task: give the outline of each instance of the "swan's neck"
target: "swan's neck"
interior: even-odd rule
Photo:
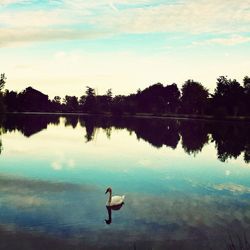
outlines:
[[[112,214],[111,216],[112,213],[111,208],[107,206],[106,206],[108,213],[108,218],[109,219],[105,220],[107,224],[111,224],[112,222]]]
[[[109,198],[108,202],[111,203],[112,194],[112,190],[110,190],[109,193]]]

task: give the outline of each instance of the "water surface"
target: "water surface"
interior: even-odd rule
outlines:
[[[250,127],[248,123],[218,122],[209,122],[189,120],[158,119],[112,118],[86,116],[23,115],[10,115],[3,118],[1,122],[0,188],[0,246],[16,249],[15,240],[19,242],[18,249],[103,249],[227,249],[231,236],[238,240],[239,236],[245,243],[250,231]],[[112,186],[114,194],[126,194],[126,202],[119,211],[112,211],[110,224],[106,224],[105,219],[108,219],[108,212],[105,205],[107,198],[104,193],[108,186]]]

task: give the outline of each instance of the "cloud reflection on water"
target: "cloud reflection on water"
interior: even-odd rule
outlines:
[[[81,123],[76,124],[74,129],[66,124],[48,125],[48,129],[32,136],[27,124],[26,132],[27,138],[11,130],[2,136],[5,148],[1,158],[1,173],[9,173],[0,175],[0,210],[1,230],[25,233],[40,233],[46,238],[52,235],[62,239],[73,240],[87,245],[86,249],[96,246],[109,248],[111,244],[117,248],[122,245],[127,249],[135,243],[145,247],[164,249],[171,243],[176,247],[181,241],[184,245],[183,249],[202,249],[201,245],[212,239],[213,243],[225,238],[227,230],[238,232],[250,232],[250,216],[250,188],[246,184],[249,176],[248,169],[239,167],[244,162],[238,159],[230,162],[225,171],[225,164],[216,160],[215,145],[222,155],[229,149],[224,148],[221,141],[217,138],[217,144],[210,142],[204,148],[202,143],[207,143],[207,132],[221,136],[219,131],[210,131],[214,126],[197,124],[188,136],[189,128],[192,124],[183,124],[179,133],[178,121],[169,121],[169,126],[175,129],[175,135],[169,139],[167,129],[164,139],[158,131],[158,121],[150,122],[114,121],[116,129],[112,129],[112,139],[106,138],[106,128],[110,128],[111,124],[105,120],[90,121],[90,118],[81,118]],[[106,214],[104,189],[108,185],[112,185],[117,193],[124,192],[127,198],[124,208],[118,213],[113,214],[113,223],[108,228],[104,221]],[[85,144],[84,132],[91,133],[94,126],[99,137]],[[205,133],[200,134],[193,144],[189,139],[193,137],[197,130],[203,131],[205,125]],[[224,158],[236,157],[238,154],[229,153]],[[132,136],[128,136],[128,130],[135,131]],[[159,122],[160,128],[164,128],[165,122]],[[232,145],[230,138],[222,137],[228,139],[228,146]],[[151,147],[145,140],[158,147]],[[195,158],[183,152],[195,154]],[[15,152],[15,148],[20,149],[19,153]],[[127,126],[127,130],[118,130]],[[88,127],[85,132],[82,126]],[[14,177],[11,173],[20,174]],[[153,136],[157,129],[157,137]],[[245,145],[243,139],[241,146]],[[186,139],[181,142],[181,137]],[[201,244],[198,248],[195,244]]]
[[[67,237],[77,237],[88,234],[90,238],[96,233],[105,235],[109,237],[107,234],[125,234],[129,239],[122,239],[127,244],[132,242],[131,238],[135,241],[140,241],[145,237],[149,237],[152,241],[177,240],[206,239],[208,236],[217,238],[221,237],[225,237],[225,230],[249,230],[250,212],[249,213],[250,201],[243,195],[250,194],[250,189],[242,185],[220,184],[208,187],[212,192],[205,194],[185,193],[178,191],[169,193],[162,196],[143,193],[129,193],[127,196],[127,202],[122,212],[118,214],[114,214],[116,217],[114,225],[116,232],[104,229],[104,219],[106,215],[104,207],[105,201],[103,190],[99,187],[67,183],[58,183],[7,176],[0,176],[1,203],[2,209],[7,206],[8,210],[5,211],[10,218],[14,215],[13,208],[19,209],[19,217],[23,216],[22,223],[17,228],[29,228],[30,222],[25,211],[28,209],[35,218],[42,218],[43,223],[38,219],[37,229],[55,234],[62,234],[62,228],[67,228]],[[229,190],[229,193],[220,193],[224,190]],[[85,242],[89,240],[84,237]],[[235,193],[239,193],[238,197]]]
[[[97,187],[93,185],[77,184],[73,183],[61,182],[55,182],[42,180],[36,179],[38,180],[24,178],[22,177],[7,175],[0,175],[0,190],[1,192],[5,191],[10,192],[10,191],[14,192],[18,192],[18,193],[23,191],[32,192],[51,192],[76,191],[87,192],[96,191]]]

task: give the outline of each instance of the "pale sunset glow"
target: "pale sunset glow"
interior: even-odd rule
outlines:
[[[56,94],[62,96],[67,94],[81,96],[85,91],[86,86],[91,86],[100,94],[105,93],[107,89],[112,88],[114,94],[128,94],[158,82],[165,84],[177,83],[179,87],[188,79],[193,79],[200,82],[213,93],[216,83],[216,78],[221,75],[227,75],[241,82],[245,75],[249,75],[250,63],[250,1],[222,0],[150,0],[119,0],[113,1],[105,0],[87,1],[73,0],[0,0],[0,71],[6,74],[7,78],[6,89],[20,91],[29,86],[36,88],[53,98]]]

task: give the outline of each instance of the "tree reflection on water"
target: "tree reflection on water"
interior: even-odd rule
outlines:
[[[61,117],[64,117],[64,126],[72,126],[73,130],[78,125],[85,128],[85,138],[86,142],[93,140],[97,128],[101,128],[105,131],[108,138],[110,138],[112,132],[111,128],[120,129],[125,129],[136,134],[137,138],[146,141],[157,148],[165,146],[175,149],[180,142],[186,154],[195,155],[201,152],[205,144],[214,143],[217,151],[217,156],[219,160],[224,162],[231,158],[237,158],[242,152],[244,156],[245,163],[250,163],[250,128],[249,123],[239,122],[221,122],[198,120],[159,119],[131,118],[121,118],[100,116],[50,115],[39,114],[33,115],[27,115],[15,114],[8,115],[1,119],[2,133],[16,131],[20,131],[24,136],[29,137],[47,128],[49,124],[59,125]],[[2,149],[2,145],[0,141],[0,150]]]

